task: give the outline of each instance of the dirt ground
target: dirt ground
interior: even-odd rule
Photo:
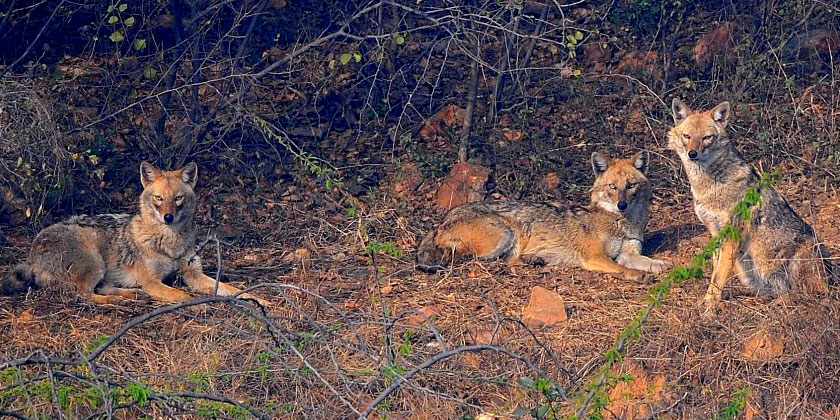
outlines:
[[[462,121],[442,122],[429,136],[426,121],[441,110],[466,108],[472,59],[457,42],[439,42],[445,31],[429,29],[399,36],[402,43],[363,50],[354,38],[334,37],[297,55],[309,38],[333,29],[331,2],[268,1],[264,27],[290,26],[280,33],[257,31],[241,64],[239,30],[200,24],[195,36],[226,40],[234,57],[203,50],[203,43],[170,46],[158,55],[85,44],[66,56],[44,49],[55,65],[17,69],[0,82],[0,169],[19,177],[0,184],[0,273],[22,260],[39,228],[76,213],[134,212],[139,191],[138,164],[145,158],[169,164],[183,156],[199,163],[197,228],[199,238],[219,237],[221,260],[213,242],[201,249],[206,274],[253,291],[271,303],[266,309],[223,300],[170,310],[150,300],[95,306],[71,294],[43,289],[0,299],[0,418],[207,418],[341,419],[366,417],[372,419],[452,419],[567,418],[582,401],[608,350],[645,304],[659,277],[636,283],[568,267],[508,266],[500,262],[466,261],[434,275],[414,270],[415,249],[423,235],[444,217],[434,197],[456,159]],[[473,30],[481,36],[485,65],[478,76],[474,126],[467,145],[469,161],[490,171],[485,199],[522,199],[584,205],[593,178],[589,157],[596,149],[616,156],[649,150],[653,201],[645,252],[678,264],[688,264],[710,237],[693,212],[687,180],[676,155],[665,148],[670,99],[677,97],[700,109],[728,100],[734,104],[728,132],[747,160],[759,171],[781,170],[780,192],[832,251],[832,258],[840,257],[840,141],[840,98],[836,74],[836,9],[805,2],[669,2],[597,2],[545,17],[531,10],[519,32],[543,30],[539,43],[521,36],[511,65],[508,102],[490,119],[497,64],[505,39],[493,22]],[[589,419],[840,419],[840,290],[793,301],[758,297],[735,282],[727,286],[716,318],[702,320],[697,304],[708,286],[707,279],[680,284],[655,308],[592,404],[600,407]],[[521,319],[535,285],[561,296],[568,320],[552,326],[528,327]],[[146,73],[172,65],[177,76],[176,99],[162,106],[162,77]],[[172,147],[187,126],[213,128],[188,148]],[[155,30],[174,32],[171,17],[155,6],[149,16],[167,24],[142,33],[151,41]],[[256,116],[275,122],[287,143],[266,135],[253,122]],[[224,75],[241,71],[263,74],[249,89]],[[433,2],[407,2],[430,13],[460,14],[458,7],[437,9]],[[47,164],[31,167],[17,152],[53,163],[68,173],[51,173]],[[380,42],[369,20],[348,29]],[[425,19],[405,12],[401,26],[428,25]],[[250,22],[248,10],[215,23]],[[87,12],[104,22],[113,11],[105,8]],[[388,74],[376,60],[391,55],[394,66]],[[225,109],[216,106],[226,94],[239,104]],[[205,54],[215,54],[201,71],[191,72]],[[515,16],[510,8],[500,7],[493,19]],[[686,4],[684,20],[666,11]],[[13,131],[2,125],[16,117],[23,127]]]
[[[303,192],[295,185],[226,187],[234,181],[220,174],[206,174],[200,183],[199,232],[218,232],[222,239],[222,279],[234,284],[283,283],[286,287],[261,289],[257,293],[273,303],[267,312],[283,329],[274,338],[251,316],[219,304],[167,314],[134,328],[104,353],[98,363],[115,379],[140,378],[163,392],[191,390],[223,395],[262,409],[274,418],[349,417],[390,381],[387,365],[403,374],[445,348],[484,343],[509,349],[532,361],[560,386],[572,390],[598,365],[602,354],[644,303],[651,283],[637,284],[568,267],[508,267],[501,263],[467,262],[435,276],[413,271],[413,251],[422,234],[441,217],[431,199],[436,179],[420,187],[409,210],[387,181],[353,218],[337,203],[312,204],[319,192]],[[746,418],[837,418],[839,353],[837,292],[816,300],[792,304],[755,297],[735,283],[727,288],[720,312],[712,322],[700,321],[696,304],[708,285],[694,280],[678,288],[653,313],[639,341],[632,343],[620,370],[633,376],[632,382],[613,387],[612,402],[603,411],[608,418],[710,418],[728,404],[734,391],[749,388]],[[502,354],[485,352],[461,354],[420,372],[375,411],[379,418],[451,418],[484,412],[507,416],[516,408],[541,405],[541,396],[517,384],[517,377],[536,374]],[[160,306],[145,301],[117,306],[93,306],[75,297],[35,290],[23,297],[0,297],[0,334],[4,361],[39,349],[60,356],[86,352],[99,337],[110,335],[133,317]],[[667,151],[655,149],[651,177],[656,187],[646,252],[685,265],[709,237],[692,212],[686,188],[662,182],[672,175],[674,161]],[[839,201],[833,188],[815,179],[785,177],[778,188],[837,255]],[[569,320],[565,324],[532,330],[519,323],[532,286],[542,286],[563,297]],[[2,256],[9,265],[25,253],[31,236],[8,233]],[[374,265],[362,246],[373,238],[398,244],[404,255],[376,254]],[[42,409],[47,402],[34,395],[25,403],[18,397],[3,396],[16,408]],[[168,411],[152,405],[125,416],[165,416]],[[211,245],[203,251],[207,273],[215,273],[215,251]],[[440,341],[415,313],[418,309],[432,319]],[[236,416],[209,404],[205,410],[218,409],[220,417]],[[42,367],[24,368],[26,375],[36,375]],[[383,363],[390,345],[393,363]],[[384,327],[395,322],[386,342]],[[275,339],[300,351],[280,347]]]

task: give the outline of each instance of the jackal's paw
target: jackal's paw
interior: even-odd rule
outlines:
[[[672,268],[674,264],[668,261],[655,259],[650,259],[650,266],[648,271],[656,274],[661,273]]]
[[[640,282],[644,280],[645,274],[644,272],[636,270],[628,270],[624,272],[623,277],[624,279],[629,281]]]
[[[703,319],[711,319],[715,317],[717,307],[720,299],[710,294],[706,294],[698,303],[699,310]]]

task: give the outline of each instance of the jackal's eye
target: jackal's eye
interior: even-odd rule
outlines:
[[[163,201],[163,197],[159,195],[155,195],[153,198],[157,201]]]
[[[183,200],[184,196],[180,195],[178,196],[176,196],[175,199],[176,204],[180,204]]]
[[[687,133],[683,134],[683,136],[686,140],[690,140],[691,138],[692,137],[688,134]]]
[[[616,189],[616,185],[614,184],[610,184],[608,185],[610,189]]]
[[[712,135],[708,135],[703,137],[703,140],[706,141],[710,140],[713,136]]]
[[[628,183],[626,187],[627,189],[631,189],[635,188],[636,184],[637,183]]]

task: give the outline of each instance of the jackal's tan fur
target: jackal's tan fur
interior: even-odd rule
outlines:
[[[670,266],[666,262],[641,255],[642,243],[648,219],[651,196],[649,182],[645,175],[648,159],[647,152],[640,152],[631,158],[610,160],[598,153],[592,154],[592,164],[596,177],[590,196],[591,202],[588,207],[564,209],[541,203],[512,201],[477,202],[457,207],[449,212],[442,224],[425,236],[417,250],[417,267],[425,272],[441,268],[456,255],[472,255],[482,259],[504,258],[508,263],[541,261],[548,265],[571,264],[589,270],[619,275],[627,279],[638,279],[644,271],[659,272]]]
[[[196,253],[193,220],[197,200],[193,189],[197,180],[198,172],[196,164],[192,163],[177,171],[162,171],[143,161],[140,167],[141,182],[145,188],[139,198],[139,215],[107,214],[92,216],[76,216],[45,228],[34,239],[27,261],[7,273],[0,284],[0,292],[10,294],[34,285],[41,287],[71,285],[80,293],[96,303],[117,303],[127,298],[134,299],[141,290],[156,300],[167,302],[183,301],[192,298],[186,292],[163,284],[162,279],[178,271],[188,287],[200,293],[210,294],[214,290],[215,280],[203,274],[200,260]],[[234,295],[241,290],[226,284],[219,284],[218,293],[222,295]],[[253,297],[244,293],[243,298]]]
[[[710,285],[703,299],[704,314],[710,315],[721,300],[722,289],[733,275],[737,275],[743,283],[759,294],[777,296],[793,291],[810,293],[826,291],[830,268],[827,249],[817,238],[811,226],[804,222],[777,191],[771,187],[761,189],[761,204],[741,232],[742,240],[739,244],[732,240],[725,242],[715,262]],[[668,133],[669,148],[677,153],[682,162],[691,187],[696,215],[712,234],[717,234],[724,225],[733,222],[733,208],[744,196],[747,189],[759,180],[757,173],[745,161],[728,138],[726,128],[730,113],[730,103],[724,102],[709,110],[694,112],[679,99],[674,99],[672,106],[675,125]]]

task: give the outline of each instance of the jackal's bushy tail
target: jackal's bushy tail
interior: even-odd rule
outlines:
[[[471,245],[464,245],[470,243],[468,239],[461,238],[457,236],[453,237],[451,232],[442,231],[438,229],[433,230],[424,237],[417,250],[416,267],[422,271],[432,273],[445,268],[452,262],[456,255],[464,256],[471,255],[481,260],[491,260],[499,258],[508,259],[514,252],[517,240],[515,232],[509,228],[505,228],[492,239],[492,248],[476,255]],[[441,246],[441,243],[450,245]]]
[[[36,286],[36,279],[32,267],[27,264],[19,264],[3,275],[2,279],[0,279],[0,295],[12,295],[23,291],[31,287]]]

